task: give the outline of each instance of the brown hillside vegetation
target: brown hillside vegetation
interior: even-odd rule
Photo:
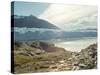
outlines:
[[[15,42],[14,47],[14,73],[20,73],[37,72],[43,72],[58,71],[62,71],[75,70],[92,69],[97,68],[97,44],[93,44],[84,49],[80,50],[82,51],[78,53],[74,52],[67,51],[63,48],[56,47],[52,44],[46,43],[44,42],[34,41],[32,42]]]

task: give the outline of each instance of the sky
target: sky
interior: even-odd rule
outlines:
[[[42,13],[48,8],[49,4],[47,3],[31,2],[24,2],[22,1],[18,2],[20,1],[15,1],[14,4],[14,14],[17,15],[22,15],[27,16],[31,15],[38,16]]]
[[[71,30],[69,29],[73,30],[78,29],[84,28],[82,29],[91,28],[97,28],[97,15],[98,11],[97,6],[80,5],[62,4],[53,4],[45,3],[29,2],[15,2],[14,5],[14,14],[17,15],[33,15],[41,19],[47,20],[48,21],[60,28],[66,30]]]

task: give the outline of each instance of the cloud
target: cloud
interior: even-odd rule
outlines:
[[[66,23],[62,25],[62,28],[65,28],[66,30],[66,28],[70,30],[84,29],[91,28],[97,28],[97,20],[98,22],[97,18],[97,14],[94,14],[87,16],[71,21],[73,22]]]
[[[56,33],[57,32],[61,32],[62,30],[49,29],[43,28],[33,28],[21,27],[22,28],[18,27],[14,27],[14,32],[18,32],[22,34],[25,34],[27,32],[34,32],[39,31],[40,33],[50,31]]]
[[[79,5],[73,5],[59,4],[53,4],[49,5],[49,7],[38,17],[41,18],[47,20],[59,27],[61,28],[70,27],[68,28],[73,27],[70,25],[77,24],[83,24],[81,22],[85,23],[85,22],[89,23],[87,22],[91,23],[95,23],[93,22],[97,20],[94,15],[96,14],[97,16],[97,7],[95,6]]]

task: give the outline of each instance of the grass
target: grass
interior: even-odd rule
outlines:
[[[14,56],[14,62],[19,64],[23,64],[33,61],[33,59],[31,57],[18,54]]]

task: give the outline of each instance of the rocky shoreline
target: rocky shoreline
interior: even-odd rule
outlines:
[[[93,44],[84,49],[81,50],[81,52],[75,52],[67,51],[63,48],[55,47],[54,44],[45,43],[45,42],[34,41],[32,42],[15,42],[14,45],[14,73],[21,73],[38,72],[51,72],[55,71],[53,72],[62,71],[70,71],[79,70],[92,69],[96,69],[97,67],[97,44]]]

